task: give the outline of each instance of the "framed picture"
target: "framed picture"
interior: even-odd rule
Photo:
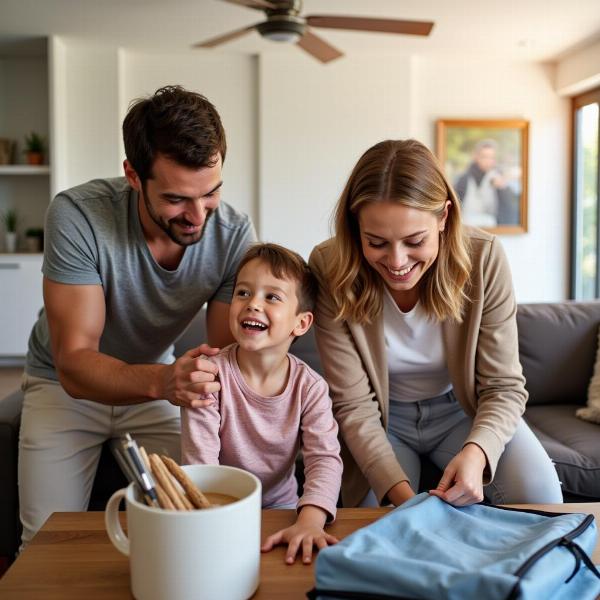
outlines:
[[[528,122],[524,120],[452,120],[442,119],[437,121],[437,155],[451,184],[460,199],[463,222],[500,234],[526,233],[527,229],[527,194]]]

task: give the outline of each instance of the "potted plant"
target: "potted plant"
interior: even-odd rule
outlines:
[[[28,251],[34,253],[38,253],[43,251],[43,244],[44,232],[43,228],[39,227],[30,227],[25,232],[25,240],[26,246]]]
[[[43,164],[45,146],[45,142],[44,138],[35,132],[33,130],[30,134],[25,136],[25,145],[24,152],[26,155],[27,163],[31,165],[39,165]]]
[[[9,252],[14,253],[16,250],[17,235],[16,230],[18,220],[16,211],[13,209],[7,209],[2,215],[2,219],[5,229],[5,239],[6,251]]]

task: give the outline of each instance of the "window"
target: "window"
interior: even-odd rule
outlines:
[[[577,97],[573,99],[573,182],[572,229],[571,297],[577,300],[588,300],[600,297],[600,208],[599,195],[600,179],[599,156],[600,134],[600,88]]]

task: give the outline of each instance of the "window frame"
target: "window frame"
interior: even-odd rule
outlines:
[[[578,182],[579,178],[577,155],[578,144],[577,135],[577,111],[587,105],[594,103],[600,104],[600,87],[581,94],[572,98],[571,125],[571,142],[570,146],[571,162],[571,225],[569,295],[570,299],[577,300],[577,277],[579,268],[577,263],[579,242],[577,238],[579,213],[581,209],[579,198]],[[600,298],[600,113],[599,111],[598,136],[598,160],[596,178],[597,199],[596,212],[596,262],[595,299]]]

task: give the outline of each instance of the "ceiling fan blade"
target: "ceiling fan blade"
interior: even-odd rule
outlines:
[[[344,54],[315,34],[307,28],[304,34],[297,43],[297,45],[321,62],[326,63],[342,56]]]
[[[224,0],[224,1],[235,4],[243,6],[260,10],[267,9],[273,9],[277,7],[274,3],[267,0]]]
[[[433,22],[363,17],[324,15],[313,15],[305,17],[308,25],[317,27],[379,32],[425,36],[429,35],[434,24]]]
[[[211,38],[202,42],[199,42],[193,45],[194,48],[211,48],[242,36],[251,30],[254,29],[255,25],[251,25],[213,38]]]

